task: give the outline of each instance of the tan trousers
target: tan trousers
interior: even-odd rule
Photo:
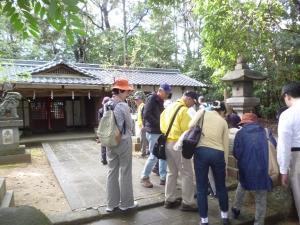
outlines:
[[[291,158],[290,171],[290,181],[294,199],[295,204],[297,211],[299,222],[300,224],[300,151],[295,151],[297,152],[292,152]]]
[[[189,160],[182,157],[181,151],[177,151],[173,150],[173,146],[174,146],[176,142],[166,143],[167,170],[167,174],[165,190],[165,200],[170,202],[174,202],[178,196],[176,196],[176,191],[177,179],[180,172],[181,176],[182,196],[183,203],[188,205],[195,206],[197,201],[194,199],[195,190],[194,185],[193,179],[194,181],[194,175],[193,170],[192,159]]]

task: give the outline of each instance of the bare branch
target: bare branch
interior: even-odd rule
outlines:
[[[92,15],[90,15],[86,12],[82,11],[81,14],[87,18],[88,18],[88,21],[89,19],[94,26],[95,24],[95,26],[103,31],[104,29],[103,25],[101,25],[97,24],[91,16]]]
[[[127,36],[129,34],[138,27],[146,15],[147,15],[149,11],[148,7],[144,12],[144,13],[139,16],[138,21],[135,25],[126,32]]]

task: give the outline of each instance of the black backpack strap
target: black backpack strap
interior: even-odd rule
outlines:
[[[180,105],[175,112],[172,119],[170,123],[167,131],[165,137],[167,138],[171,129],[173,124],[178,112],[179,112],[180,108],[184,106],[182,105]]]

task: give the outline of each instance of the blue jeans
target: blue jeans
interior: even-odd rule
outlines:
[[[161,134],[154,134],[146,132],[146,137],[149,143],[149,148],[150,154],[147,160],[144,168],[142,174],[142,178],[148,178],[150,175],[152,170],[156,163],[158,159],[157,157],[153,155],[153,150],[154,146],[158,139],[160,135]],[[161,181],[166,179],[167,169],[167,164],[166,160],[159,159],[159,171]]]
[[[226,212],[228,211],[228,196],[227,189],[225,183],[226,173],[225,171],[226,165],[224,157],[224,152],[216,149],[205,147],[199,147],[195,149],[194,160],[194,165],[196,178],[197,190],[197,201],[199,209],[199,213],[201,218],[206,218],[208,217],[207,213],[208,209],[207,193],[208,187],[208,175],[209,167],[211,167],[215,181],[216,189],[216,193],[218,198],[221,211]]]

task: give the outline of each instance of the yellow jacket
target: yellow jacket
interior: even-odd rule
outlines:
[[[141,128],[143,127],[142,114],[142,110],[144,106],[144,103],[142,103],[138,106],[137,111],[137,123],[140,129]]]
[[[187,107],[182,99],[180,99],[168,106],[162,113],[160,117],[160,128],[162,133],[166,134],[167,130],[175,112],[178,108],[180,106],[182,106],[179,110],[174,121],[171,129],[167,139],[168,142],[176,142],[184,131],[188,130],[188,125],[191,119],[188,113],[188,107]]]

